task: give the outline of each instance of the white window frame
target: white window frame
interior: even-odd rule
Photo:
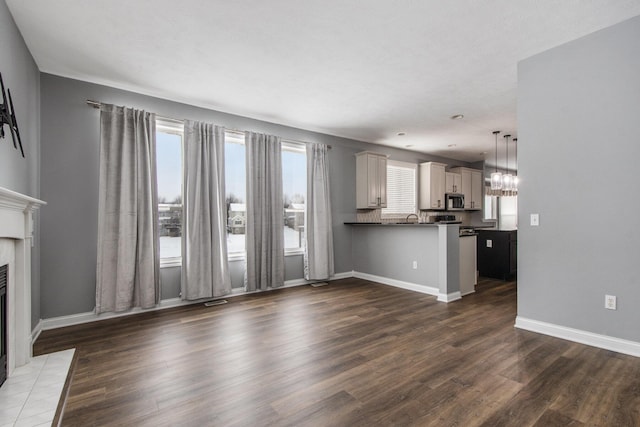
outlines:
[[[246,142],[244,134],[240,132],[236,131],[225,130],[225,145],[227,142],[241,145],[246,146]],[[227,250],[227,261],[241,261],[245,259],[246,255],[246,228],[245,231],[245,251],[237,251],[231,252]],[[245,187],[245,194],[243,195],[245,200],[245,206],[247,197]],[[226,217],[228,213],[224,212],[226,220],[229,221]],[[245,162],[246,160],[246,150],[245,152]],[[228,165],[225,164],[225,170]],[[225,199],[226,197],[226,188],[225,190]]]
[[[381,218],[386,219],[404,219],[409,215],[414,214],[418,214],[418,188],[419,184],[418,179],[418,165],[413,163],[391,160],[387,160],[387,180],[389,180],[390,174],[390,168],[401,168],[413,170],[414,189],[413,200],[413,208],[410,212],[402,213],[397,212],[395,213],[384,212],[390,208],[382,208],[381,213]],[[387,184],[387,206],[389,205],[391,187]]]
[[[302,255],[305,253],[306,243],[306,235],[307,213],[307,199],[306,188],[305,190],[305,211],[304,215],[305,221],[304,223],[305,227],[302,247],[298,248],[285,248],[285,256],[289,256]],[[305,155],[305,162],[306,160],[306,145],[305,143],[283,140],[281,143],[281,151],[288,151],[300,153]],[[306,170],[306,163],[305,165],[305,172]],[[284,232],[284,226],[283,228],[283,234]]]
[[[184,124],[182,121],[165,118],[156,117],[156,133],[158,132],[178,135],[181,139],[181,148],[182,170],[184,170]],[[160,268],[178,267],[182,266],[182,256],[175,257],[159,258]],[[181,194],[184,195],[183,180],[181,180]],[[184,220],[184,211],[182,217]],[[183,203],[181,207],[184,207]],[[182,240],[182,233],[181,238]]]

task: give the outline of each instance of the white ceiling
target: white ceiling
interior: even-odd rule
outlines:
[[[640,0],[425,0],[403,1],[375,0],[268,0],[180,0],[120,0],[98,1],[74,0],[5,0],[41,72],[88,81],[258,119],[349,138],[440,155],[470,162],[493,158],[494,138],[490,131],[497,130],[517,135],[516,111],[517,61],[640,14]],[[450,120],[453,114],[464,114],[464,120]]]

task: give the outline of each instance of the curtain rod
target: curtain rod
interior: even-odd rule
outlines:
[[[101,107],[102,103],[98,101],[86,99],[86,104],[90,106],[95,109],[99,109]],[[179,123],[184,123],[184,119],[177,119],[163,116],[156,114],[156,118],[157,117],[163,120],[171,121]],[[231,129],[225,128],[225,131],[244,135],[246,131],[235,129]],[[297,140],[285,138],[282,138],[282,141],[287,142],[293,142],[306,144],[309,142]],[[327,145],[328,150],[332,149],[332,145]]]

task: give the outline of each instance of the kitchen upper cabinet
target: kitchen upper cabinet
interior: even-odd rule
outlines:
[[[462,179],[461,175],[456,173],[446,172],[445,177],[445,193],[461,193],[461,185]]]
[[[445,193],[446,181],[445,164],[433,162],[420,163],[419,209],[445,209]]]
[[[482,192],[482,171],[463,167],[450,169],[450,172],[460,174],[461,178],[461,192],[464,196],[465,201],[464,208],[468,210],[481,210],[483,197]]]
[[[483,182],[483,175],[482,171],[476,170],[471,170],[471,209],[476,210],[482,210],[483,198],[482,190]]]
[[[370,152],[361,152],[356,154],[356,209],[387,208],[387,156],[382,154]]]

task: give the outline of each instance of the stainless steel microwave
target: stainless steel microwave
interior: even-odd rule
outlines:
[[[446,210],[464,210],[464,195],[456,193],[447,193],[445,196],[446,205]]]

